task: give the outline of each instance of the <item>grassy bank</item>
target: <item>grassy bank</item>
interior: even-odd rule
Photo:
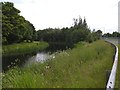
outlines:
[[[120,58],[118,58],[118,86],[119,90],[120,90]],[[119,56],[117,57],[120,57],[120,43],[118,49],[119,50],[118,53]]]
[[[119,90],[120,90],[120,57],[119,59],[120,55],[120,43],[118,49],[119,50],[118,53],[118,76],[117,80],[118,82],[118,86]]]
[[[119,90],[120,90],[120,60],[119,62],[120,54],[120,48],[119,50],[120,46],[120,43],[118,46],[118,51],[119,49],[118,54],[118,61],[117,72],[116,77],[115,88],[119,88]]]
[[[45,42],[32,42],[30,43],[23,43],[8,45],[6,45],[2,47],[2,52],[3,56],[17,55],[30,53],[36,51],[46,49],[44,48],[48,47],[48,44]]]
[[[90,44],[86,43],[79,43],[75,45],[76,47],[71,50],[70,49],[62,52],[56,53],[55,59],[47,61],[46,62],[41,64],[41,63],[31,65],[31,66],[23,68],[23,69],[18,68],[12,69],[7,72],[4,74],[3,75],[3,87],[5,88],[9,87],[20,88],[46,88],[44,87],[51,88],[75,88],[105,88],[106,86],[106,70],[110,70],[112,66],[114,49],[111,46],[111,45],[102,41],[97,41],[95,42]]]

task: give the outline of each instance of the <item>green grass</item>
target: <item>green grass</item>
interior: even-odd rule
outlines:
[[[0,45],[0,58],[2,55],[2,45]]]
[[[118,48],[119,52],[118,50],[118,76],[117,80],[118,82],[118,86],[119,90],[120,90],[120,57],[119,59],[120,55],[120,48],[119,50],[120,47],[120,43]]]
[[[116,77],[115,88],[119,88],[119,90],[120,90],[120,60],[119,62],[120,54],[120,48],[119,50],[120,47],[120,43],[118,46],[118,51],[119,49],[118,54],[119,52],[118,57],[118,61],[117,72]]]
[[[76,47],[71,50],[70,49],[62,52],[57,53],[54,59],[46,61],[47,62],[42,63],[32,64],[31,66],[27,67],[21,69],[16,67],[17,68],[12,69],[7,72],[3,74],[3,87],[6,88],[11,88],[9,87],[16,88],[105,88],[106,86],[106,70],[110,70],[112,66],[112,61],[114,50],[110,44],[106,43],[103,41],[97,41],[95,42],[90,44],[86,43],[79,43],[75,45]]]
[[[44,48],[48,47],[48,44],[45,42],[39,42],[35,41],[37,42],[25,43],[17,43],[19,44],[6,45],[2,47],[2,52],[3,56],[7,56],[16,55],[24,54],[31,53],[36,51],[46,49]]]
[[[118,86],[119,90],[120,90],[120,57],[119,59],[120,55],[120,49],[118,49],[119,50],[118,53],[119,57],[118,55],[118,78],[119,76],[118,81]],[[119,43],[119,48],[120,48],[120,44]]]

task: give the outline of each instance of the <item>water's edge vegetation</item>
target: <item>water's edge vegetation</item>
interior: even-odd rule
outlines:
[[[2,53],[3,57],[6,56],[10,57],[8,56],[20,55],[25,56],[33,52],[41,51],[51,45],[52,46],[51,49],[54,50],[54,44],[59,49],[64,51],[59,51],[55,53],[55,58],[51,60],[47,60],[46,62],[42,63],[35,63],[33,64],[28,67],[20,68],[18,67],[11,69],[3,74],[3,87],[6,88],[11,88],[9,87],[16,88],[41,88],[41,87],[45,88],[49,87],[56,88],[63,88],[61,87],[69,88],[73,88],[77,87],[82,88],[105,88],[106,86],[106,72],[111,70],[113,62],[114,51],[115,51],[113,47],[110,44],[100,40],[102,36],[103,37],[119,37],[120,35],[118,32],[113,32],[113,34],[109,34],[109,33],[103,35],[101,30],[91,30],[88,25],[87,22],[86,18],[82,19],[79,15],[79,18],[73,18],[73,25],[69,27],[57,28],[49,28],[36,30],[33,24],[27,20],[22,16],[20,14],[21,11],[14,7],[14,3],[10,2],[0,2],[2,5],[2,45],[3,45],[2,49]],[[118,76],[119,74],[117,72],[117,79],[116,86],[118,83]],[[63,50],[64,45],[67,50]],[[9,58],[7,62],[11,60]],[[68,49],[71,48],[73,49]]]
[[[43,50],[49,46],[49,44],[45,42],[41,42],[35,41],[34,42],[30,42],[26,43],[28,42],[14,44],[8,45],[4,45],[2,48],[2,55],[5,56],[18,55],[27,54],[38,51],[41,50],[39,51]]]
[[[56,55],[54,59],[46,61],[47,62],[42,63],[32,64],[31,66],[27,67],[21,69],[16,67],[17,68],[12,69],[7,72],[3,74],[3,87],[6,88],[11,88],[9,87],[18,88],[42,88],[51,88],[49,87],[56,88],[62,87],[67,88],[87,88],[105,88],[106,84],[106,71],[111,69],[112,66],[114,49],[110,44],[100,40],[92,43],[80,42],[75,45],[75,48],[66,50],[61,52],[56,53]]]

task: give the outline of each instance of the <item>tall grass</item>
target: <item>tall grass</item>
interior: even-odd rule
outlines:
[[[120,90],[120,58],[118,58],[118,76],[117,80],[118,82],[118,86],[119,90]],[[118,53],[118,57],[120,57],[120,49],[119,50]],[[119,47],[118,48],[120,48],[120,45],[119,43]]]
[[[9,87],[16,88],[105,88],[106,86],[106,70],[110,70],[112,66],[114,49],[112,47],[110,44],[106,43],[103,41],[97,41],[95,42],[90,44],[88,43],[79,43],[75,45],[76,47],[71,50],[70,49],[68,50],[57,53],[54,59],[46,61],[47,62],[41,63],[37,63],[30,65],[32,66],[26,67],[21,69],[16,67],[17,68],[12,69],[7,72],[3,74],[3,87],[6,88],[11,88]]]
[[[118,46],[118,62],[117,71],[115,84],[115,88],[119,88],[119,90],[120,90],[120,60],[119,62],[120,54],[120,48],[119,50],[120,46],[120,43]]]
[[[118,86],[119,90],[120,90],[120,58],[118,58],[118,78],[119,76],[118,81]],[[118,54],[119,56],[117,57],[120,57],[120,50],[119,48]],[[120,49],[120,45],[119,43],[119,47]]]
[[[22,43],[9,45],[6,45],[2,47],[2,52],[3,56],[6,56],[17,55],[30,53],[36,51],[46,49],[44,48],[48,47],[48,44],[45,42],[39,42],[35,41],[37,42],[26,43]]]

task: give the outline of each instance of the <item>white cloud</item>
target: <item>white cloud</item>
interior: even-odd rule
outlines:
[[[105,28],[105,32],[108,32],[117,31],[118,15],[118,7],[117,9],[118,1],[120,0],[4,0],[7,1],[11,1],[15,2],[15,7],[19,9],[21,11],[21,15],[22,15],[28,20],[32,23],[33,23],[37,30],[40,29],[42,29],[50,27],[54,28],[55,27],[62,27],[71,26],[73,22],[73,18],[78,18],[79,16],[79,14],[82,18],[85,16],[87,20],[88,24],[91,28],[100,29],[104,30]]]

